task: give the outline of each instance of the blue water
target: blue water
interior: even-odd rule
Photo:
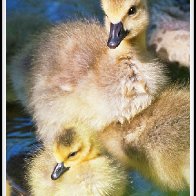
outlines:
[[[13,121],[8,121],[7,124],[7,136],[6,155],[6,161],[9,161],[12,157],[17,155],[23,153],[27,152],[31,150],[31,146],[37,142],[35,137],[35,133],[36,132],[32,131],[32,125],[33,125],[30,118],[20,117],[22,118],[17,117],[12,120]]]
[[[14,1],[10,0],[6,0],[7,17],[11,17],[15,15],[13,14],[19,13],[25,15],[26,14],[39,15],[43,17],[47,20],[52,23],[56,23],[70,19],[72,19],[75,17],[81,17],[90,18],[95,17],[99,19],[100,20],[102,20],[102,10],[101,10],[99,1],[85,0],[80,1],[78,0],[63,0],[65,1],[59,0],[32,0],[28,1],[22,0],[16,0]]]

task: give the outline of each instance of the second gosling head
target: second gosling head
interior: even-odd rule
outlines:
[[[53,171],[51,176],[52,180],[57,180],[63,173],[68,171],[70,169],[76,165],[80,164],[82,162],[90,160],[98,156],[99,156],[99,152],[95,146],[93,142],[93,138],[90,136],[85,135],[81,135],[73,129],[67,129],[61,135],[57,137],[53,145],[53,154],[57,163]]]
[[[109,38],[107,43],[108,47],[112,49],[116,48],[120,44],[122,40],[130,40],[136,37],[142,33],[146,31],[149,21],[147,2],[146,0],[102,0],[102,6],[106,16],[105,18],[105,22],[106,28],[109,33]]]

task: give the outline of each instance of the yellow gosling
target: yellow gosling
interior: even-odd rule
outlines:
[[[80,142],[81,138],[75,131],[70,129],[68,130],[66,135],[59,136],[59,139],[53,149],[47,147],[39,152],[32,160],[29,160],[28,167],[28,171],[26,178],[28,182],[31,195],[38,196],[42,195],[55,196],[64,196],[62,195],[77,196],[81,195],[90,196],[117,196],[126,195],[128,184],[128,178],[126,173],[119,163],[110,157],[101,153],[97,147],[92,145],[87,151],[86,149],[85,142]]]
[[[166,90],[156,99],[151,106],[138,115],[134,117],[131,123],[126,122],[122,125],[116,124],[111,125],[101,133],[100,137],[107,150],[116,158],[127,166],[127,167],[138,171],[164,189],[176,190],[178,191],[189,187],[190,177],[190,105],[189,90],[185,88],[179,89],[174,87]]]
[[[150,54],[146,48],[145,38],[148,21],[148,10],[146,1],[142,0],[125,0],[121,1],[103,0],[102,4],[106,17],[105,28],[96,21],[78,21],[65,23],[57,25],[41,35],[38,39],[34,41],[26,48],[22,54],[15,58],[12,64],[12,77],[15,88],[18,92],[18,96],[29,109],[32,114],[37,126],[39,138],[46,143],[53,143],[55,136],[65,128],[68,129],[78,124],[86,123],[90,128],[94,132],[102,130],[112,122],[117,121],[123,122],[129,120],[141,111],[150,105],[152,101],[159,91],[163,89],[166,83],[167,79],[164,66]]]

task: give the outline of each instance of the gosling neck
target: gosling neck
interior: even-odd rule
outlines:
[[[124,56],[126,55],[131,56],[135,54],[145,54],[147,52],[146,35],[146,31],[143,32],[138,35],[138,36],[131,39],[124,39],[116,49],[109,49],[109,54],[114,57],[119,57]]]

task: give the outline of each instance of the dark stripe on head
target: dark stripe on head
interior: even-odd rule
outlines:
[[[76,135],[76,133],[73,128],[69,128],[71,129],[67,129],[62,132],[64,133],[61,133],[61,135],[57,137],[57,143],[58,143],[65,146],[69,146],[74,142]]]

